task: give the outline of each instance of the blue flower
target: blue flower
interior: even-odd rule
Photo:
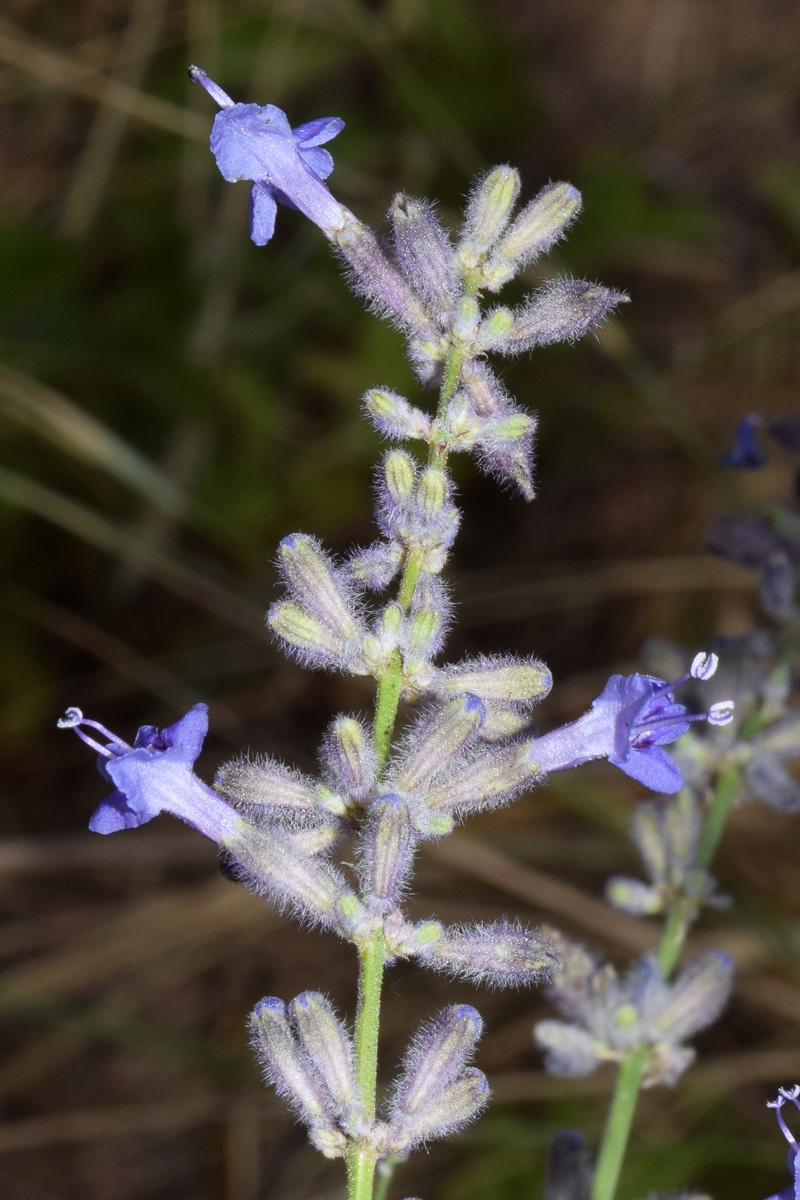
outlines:
[[[713,705],[708,713],[690,714],[685,706],[675,701],[673,691],[690,678],[707,679],[716,671],[717,656],[698,654],[689,673],[672,684],[646,674],[613,675],[589,711],[577,720],[530,742],[529,757],[544,773],[571,768],[593,759],[604,758],[653,791],[671,794],[678,792],[684,783],[681,770],[662,747],[675,741],[687,732],[693,721],[708,720],[715,724],[725,724],[732,718],[733,705],[725,701]]]
[[[72,728],[84,742],[98,752],[98,770],[116,788],[98,807],[88,823],[93,832],[106,834],[143,825],[162,811],[169,811],[218,844],[231,835],[242,818],[222,798],[195,775],[192,768],[201,748],[208,726],[208,712],[206,704],[197,704],[175,724],[160,731],[152,725],[140,727],[131,747],[97,722],[85,718],[79,709],[70,708],[58,723],[60,728]],[[83,731],[85,726],[97,731],[108,741],[105,745]]]
[[[724,467],[747,470],[757,470],[767,462],[769,456],[755,437],[755,432],[763,423],[757,414],[750,414],[742,419],[738,425],[733,445],[727,453],[720,457],[719,464]]]
[[[320,118],[292,129],[284,112],[276,106],[236,103],[197,66],[189,67],[190,79],[201,84],[221,108],[214,121],[209,144],[222,176],[229,182],[253,180],[250,226],[252,240],[259,246],[267,244],[273,235],[277,202],[298,209],[329,236],[344,227],[351,215],[331,194],[323,182],[333,170],[333,158],[321,146],[341,132],[345,122],[335,117]]]
[[[794,1183],[780,1192],[770,1196],[767,1200],[800,1200],[800,1146],[788,1127],[781,1111],[787,1100],[792,1102],[799,1110],[798,1096],[800,1096],[800,1087],[795,1085],[790,1088],[780,1088],[778,1096],[775,1101],[768,1102],[767,1106],[774,1109],[779,1126],[789,1145],[789,1150],[787,1156],[787,1166],[793,1177]]]

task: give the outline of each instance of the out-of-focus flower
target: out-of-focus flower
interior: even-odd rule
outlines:
[[[726,1004],[732,984],[732,961],[726,954],[713,950],[692,961],[672,983],[665,981],[657,960],[649,954],[639,959],[622,978],[610,964],[601,965],[584,947],[551,933],[563,961],[549,990],[552,999],[567,1021],[545,1020],[536,1024],[533,1034],[538,1045],[546,1051],[545,1068],[553,1074],[568,1076],[587,1075],[602,1062],[619,1062],[634,1048],[646,1046],[649,1052],[642,1086],[672,1085],[694,1060],[695,1051],[682,1043],[689,1037],[715,1020]]]
[[[716,881],[708,872],[695,867],[698,843],[703,826],[703,813],[697,797],[691,789],[685,788],[674,798],[643,802],[635,810],[631,823],[631,839],[639,852],[650,884],[625,876],[613,876],[606,885],[606,899],[615,907],[632,915],[654,915],[668,910],[672,901],[678,896],[691,898],[700,904],[724,907],[728,902],[726,897],[714,895]]]
[[[200,752],[208,726],[208,712],[206,704],[197,704],[175,724],[160,731],[154,726],[140,726],[132,747],[97,722],[85,718],[78,708],[70,708],[58,723],[60,728],[72,728],[84,742],[98,752],[99,773],[116,788],[98,807],[89,822],[91,831],[105,834],[140,826],[163,811],[171,812],[217,843],[229,838],[243,821],[240,815],[193,773],[193,764]],[[98,741],[86,729],[93,730],[106,740],[106,745]]]
[[[757,470],[767,461],[769,456],[755,436],[755,431],[761,427],[761,418],[756,414],[750,414],[742,419],[738,425],[733,444],[730,450],[720,458],[720,465],[724,467],[748,470]]]
[[[544,1200],[587,1200],[591,1185],[592,1176],[590,1151],[583,1135],[577,1130],[560,1130],[553,1138],[549,1147],[545,1179]]]

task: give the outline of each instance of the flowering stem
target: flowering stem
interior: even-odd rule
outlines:
[[[614,1200],[646,1064],[648,1048],[644,1046],[632,1050],[621,1063],[597,1161],[590,1200]],[[741,780],[741,770],[734,769],[721,776],[717,783],[712,802],[698,844],[694,865],[695,870],[708,870],[722,834]],[[669,976],[677,963],[689,929],[698,910],[698,903],[691,897],[682,896],[671,908],[657,951],[657,958],[665,979]]]
[[[355,1028],[356,1075],[362,1108],[368,1121],[374,1121],[376,1104],[377,1058],[382,982],[386,953],[385,931],[381,927],[375,930],[367,944],[360,949],[359,996]],[[389,755],[402,687],[402,658],[399,650],[395,650],[379,683],[376,701],[374,728],[374,745],[379,776],[383,770]],[[372,1147],[353,1141],[350,1146],[347,1158],[348,1200],[372,1200],[377,1157]],[[407,554],[396,600],[405,612],[409,612],[424,563],[424,552],[411,549]],[[444,369],[438,407],[440,416],[456,391],[465,359],[465,354],[454,346],[450,351]],[[431,446],[429,460],[430,464],[443,465],[447,453]],[[388,1187],[391,1171],[379,1182],[378,1189],[382,1196]]]

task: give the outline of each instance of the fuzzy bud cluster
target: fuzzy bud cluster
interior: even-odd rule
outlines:
[[[405,1153],[419,1143],[452,1134],[476,1117],[489,1101],[489,1090],[485,1075],[468,1064],[482,1029],[482,1021],[476,1010],[466,1005],[447,1007],[417,1032],[405,1056],[402,1073],[390,1096],[386,1147],[393,1153]]]
[[[266,1080],[282,1095],[308,1129],[311,1142],[328,1158],[344,1156],[349,1136],[364,1124],[357,1098],[353,1044],[349,1033],[325,997],[316,992],[305,992],[295,998],[287,1008],[278,998],[264,998],[252,1012],[249,1023],[253,1048],[262,1066]]]
[[[272,605],[266,621],[288,651],[306,665],[318,668],[338,669],[353,674],[368,674],[364,666],[361,646],[365,632],[346,572],[335,566],[315,538],[296,533],[284,539],[280,547],[277,566],[287,588],[288,598]]]
[[[549,989],[555,1005],[568,1020],[546,1020],[538,1022],[534,1030],[535,1041],[545,1052],[545,1068],[554,1075],[579,1076],[590,1074],[601,1062],[620,1061],[634,1048],[644,1046],[649,1048],[643,1083],[645,1087],[661,1084],[672,1085],[694,1060],[695,1050],[683,1044],[685,1040],[714,1021],[727,1003],[732,984],[731,958],[719,951],[706,952],[687,966],[672,983],[666,982],[656,959],[649,955],[642,956],[623,977],[609,964],[602,965],[580,945],[553,935],[563,961]]]
[[[480,468],[519,490],[526,499],[533,499],[533,447],[536,419],[516,406],[484,359],[488,352],[509,356],[560,341],[573,341],[600,324],[627,296],[601,285],[576,279],[552,279],[515,309],[502,306],[483,311],[480,294],[497,291],[563,236],[580,211],[580,194],[566,182],[549,184],[514,216],[514,208],[521,188],[517,171],[501,165],[478,180],[468,199],[462,230],[454,243],[429,202],[398,193],[390,209],[391,245],[386,245],[353,217],[333,239],[348,266],[354,289],[407,334],[410,360],[423,385],[440,385],[448,362],[459,361],[458,379],[434,419],[389,389],[373,389],[364,399],[366,413],[381,435],[395,441],[424,441],[439,458],[458,451],[473,453]]]

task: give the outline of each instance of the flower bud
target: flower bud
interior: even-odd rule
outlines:
[[[443,1009],[417,1032],[405,1057],[402,1076],[395,1087],[391,1108],[393,1119],[413,1117],[422,1112],[455,1080],[462,1075],[466,1064],[474,1052],[474,1046],[482,1031],[482,1021],[478,1012],[469,1005],[457,1005]]]
[[[500,987],[533,985],[547,978],[560,964],[555,946],[542,937],[540,932],[503,919],[494,923],[445,928],[439,938],[418,952],[418,956],[425,965],[467,980],[472,983]]]
[[[396,905],[412,863],[416,837],[412,828],[408,805],[404,799],[394,794],[387,794],[379,797],[370,807],[364,838],[362,894],[376,911],[384,913]]]
[[[334,787],[338,788],[348,796],[362,798],[373,785],[375,773],[375,757],[371,739],[360,722],[356,718],[338,717],[332,722],[325,739],[322,751],[323,762]]]
[[[452,399],[447,406],[444,419],[432,435],[435,440],[443,442],[453,451],[466,451],[472,448],[482,428],[482,420],[475,414],[470,396],[464,391],[459,391]]]
[[[478,343],[483,351],[500,350],[504,348],[508,337],[511,331],[514,320],[511,310],[505,307],[500,307],[495,309],[487,315],[481,324],[478,333]]]
[[[578,1077],[590,1074],[598,1066],[599,1052],[603,1050],[585,1030],[558,1020],[542,1020],[534,1025],[534,1042],[546,1052],[544,1064],[547,1072],[553,1075],[568,1077]]]
[[[371,591],[383,591],[397,574],[403,561],[403,546],[397,542],[376,541],[371,546],[354,551],[346,565],[350,578]]]
[[[520,177],[515,169],[505,164],[492,169],[479,180],[473,188],[468,201],[465,215],[463,240],[459,249],[459,256],[466,269],[473,268],[492,246],[506,227],[520,190]]]
[[[428,332],[432,335],[425,340],[413,337],[409,338],[407,344],[407,354],[414,374],[418,381],[425,387],[433,386],[441,377],[442,367],[447,355],[449,347],[449,340],[434,329]]]
[[[637,806],[631,819],[630,836],[641,857],[647,872],[652,880],[659,881],[667,879],[669,869],[673,864],[674,859],[671,850],[668,823],[664,806],[647,801]]]
[[[464,387],[470,399],[474,413],[479,417],[485,417],[502,414],[510,403],[508,395],[496,375],[483,363],[477,360],[473,360],[465,365],[462,374]]]
[[[560,1130],[552,1139],[549,1148],[545,1184],[544,1200],[587,1200],[590,1192],[592,1177],[591,1155],[585,1139],[581,1133],[573,1130]]]
[[[253,1048],[264,1069],[265,1078],[294,1109],[303,1121],[312,1126],[329,1125],[328,1102],[306,1054],[298,1047],[287,1019],[284,1005],[278,998],[268,997],[258,1003],[248,1019]]]
[[[442,621],[440,613],[434,609],[426,609],[415,610],[406,621],[402,642],[404,657],[414,659],[429,659],[440,650],[442,638]]]
[[[534,658],[495,657],[481,656],[444,669],[441,690],[446,696],[469,692],[479,696],[482,700],[530,706],[549,693],[552,685],[552,675],[545,665]]]
[[[546,185],[531,202],[525,206],[514,220],[497,247],[498,256],[513,263],[522,265],[544,253],[561,237],[580,212],[581,204],[580,193],[570,184],[560,182]]]
[[[419,1142],[436,1137],[443,1137],[452,1134],[478,1116],[488,1103],[490,1094],[486,1076],[477,1068],[467,1068],[460,1077],[452,1082],[433,1098],[412,1117],[404,1116],[390,1124],[389,1137],[400,1151]]]
[[[330,1106],[338,1117],[355,1105],[357,1094],[353,1061],[354,1056],[351,1038],[325,997],[315,992],[303,992],[290,1003],[289,1012],[299,1044],[321,1080],[328,1095]]]
[[[333,239],[350,270],[350,281],[354,291],[371,302],[379,313],[424,341],[435,337],[436,332],[421,302],[397,268],[373,231],[354,218],[342,230],[334,235]]]
[[[316,1128],[309,1131],[309,1139],[313,1146],[325,1157],[329,1159],[344,1158],[347,1152],[348,1140],[346,1136],[340,1129],[332,1128]]]
[[[512,409],[497,417],[485,420],[477,440],[479,465],[483,470],[499,479],[501,483],[509,482],[516,486],[526,500],[532,500],[535,495],[533,479],[533,442],[537,423],[536,418],[519,410]]]
[[[345,660],[346,649],[329,627],[297,605],[290,602],[277,602],[268,610],[267,623],[275,635],[306,664],[312,667],[321,668],[339,665]]]
[[[770,556],[763,569],[759,584],[759,597],[766,613],[778,621],[788,621],[798,616],[798,609],[795,600],[797,581],[794,569],[787,555],[779,552]]]
[[[314,812],[316,804],[313,782],[270,758],[250,759],[242,757],[223,764],[219,767],[215,780],[215,789],[237,806],[252,810],[271,812],[275,815],[305,815]]]
[[[425,801],[431,808],[449,813],[461,813],[492,807],[508,802],[527,785],[532,785],[541,775],[539,766],[526,758],[524,744],[506,746],[486,745],[474,753],[452,773],[428,790]]]
[[[266,894],[277,908],[291,907],[315,921],[329,926],[335,923],[338,902],[351,891],[344,877],[330,865],[316,858],[303,855],[285,833],[246,826],[235,838],[229,839],[228,846],[240,874],[257,894]]]
[[[364,400],[364,407],[376,430],[385,437],[398,440],[413,439],[428,441],[431,430],[430,421],[426,414],[395,393],[387,389],[374,389],[366,393]]]
[[[405,451],[395,450],[388,452],[383,461],[383,472],[386,493],[385,497],[381,497],[383,510],[387,510],[387,518],[390,522],[395,509],[398,517],[405,512],[413,496],[416,483],[416,468],[413,460]]]
[[[615,908],[632,916],[656,915],[664,910],[664,898],[660,889],[646,884],[634,878],[622,876],[614,876],[607,881],[604,891],[607,902]]]
[[[480,740],[487,742],[494,742],[507,741],[524,732],[531,733],[531,716],[520,706],[507,706],[496,703],[489,703],[486,707],[486,716],[480,730]]]
[[[654,1023],[659,1032],[670,1042],[678,1042],[710,1024],[717,1018],[729,999],[733,980],[733,965],[730,956],[720,951],[709,951],[696,959],[682,971],[670,988],[669,1000],[661,1009]]]
[[[440,318],[452,309],[459,284],[454,253],[446,233],[427,201],[413,199],[400,193],[395,198],[388,216],[393,226],[395,253],[400,267],[416,292],[424,301],[428,309]]]
[[[430,779],[456,756],[479,728],[485,714],[484,706],[479,698],[470,694],[465,694],[423,716],[413,727],[408,737],[408,749],[393,779],[394,785],[404,791],[413,791]]]
[[[412,925],[405,922],[395,931],[391,935],[391,940],[387,939],[387,945],[391,946],[391,953],[401,957],[412,957],[427,951],[444,933],[444,929],[440,923],[433,921],[425,921]]]
[[[587,281],[558,279],[550,282],[522,308],[515,310],[513,324],[506,342],[506,351],[512,354],[561,341],[572,341],[583,336],[588,330],[602,322],[613,308],[629,299],[623,294]]]
[[[424,517],[430,521],[434,521],[440,514],[448,497],[449,485],[446,472],[438,467],[430,467],[423,472],[418,486],[416,500],[418,508]]]
[[[295,534],[283,539],[280,546],[280,568],[294,596],[304,609],[324,623],[338,638],[347,639],[356,635],[358,627],[345,586],[317,540],[305,535]]]

